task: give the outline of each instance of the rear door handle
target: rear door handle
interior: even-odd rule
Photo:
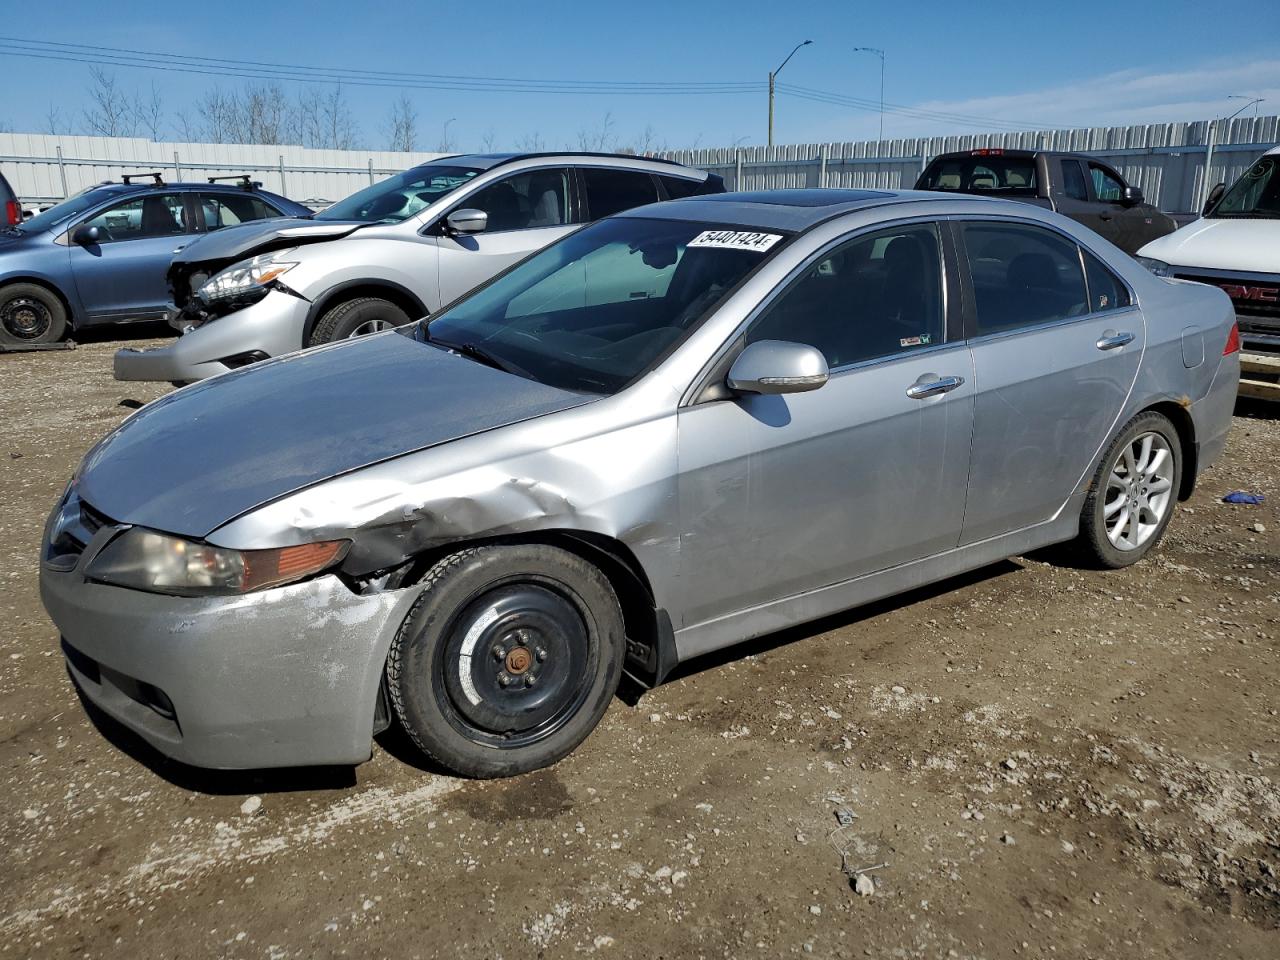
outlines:
[[[1114,331],[1106,330],[1101,338],[1097,340],[1096,345],[1099,350],[1110,350],[1119,348],[1131,343],[1134,339],[1134,334],[1127,332],[1121,332],[1117,333]]]
[[[963,377],[954,376],[936,377],[927,374],[907,389],[905,394],[912,399],[924,399],[929,397],[947,393],[959,387],[965,382]]]

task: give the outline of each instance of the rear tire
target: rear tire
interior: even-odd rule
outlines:
[[[1079,536],[1074,544],[1078,558],[1089,565],[1117,569],[1133,564],[1144,557],[1160,540],[1172,516],[1180,489],[1182,456],[1179,434],[1173,424],[1161,414],[1149,410],[1136,416],[1126,424],[1107,449],[1101,460],[1082,509]]]
[[[618,687],[625,653],[623,617],[614,591],[601,571],[571,552],[541,543],[469,547],[439,560],[424,576],[423,589],[392,644],[386,667],[387,687],[395,714],[411,742],[427,757],[464,776],[486,778],[510,776],[549,766],[575,749],[598,724]]]
[[[58,296],[43,286],[29,283],[15,283],[0,288],[0,342],[16,345],[53,343],[62,339],[67,329],[67,313]]]
[[[309,345],[323,344],[401,326],[409,322],[410,318],[405,311],[391,301],[374,297],[361,297],[341,303],[327,311],[316,324],[312,332]]]

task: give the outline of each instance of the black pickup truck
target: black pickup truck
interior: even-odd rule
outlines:
[[[1178,227],[1173,219],[1144,201],[1141,189],[1128,185],[1116,170],[1099,160],[1082,155],[1056,152],[1000,149],[978,149],[939,155],[932,160],[918,179],[915,189],[1008,198],[1048,207],[1092,229],[1131,255],[1149,242],[1172,232]]]

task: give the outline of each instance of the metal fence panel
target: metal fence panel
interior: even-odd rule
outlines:
[[[744,190],[812,186],[895,189],[910,188],[930,158],[942,153],[980,148],[1043,149],[1077,152],[1099,157],[1115,166],[1129,182],[1141,188],[1150,202],[1169,212],[1195,212],[1212,183],[1233,181],[1265,150],[1280,142],[1280,116],[1266,116],[1214,123],[1214,142],[1208,177],[1205,172],[1210,130],[1210,121],[1001,133],[765,147],[715,148],[669,151],[663,156],[716,172],[725,178],[728,188]]]

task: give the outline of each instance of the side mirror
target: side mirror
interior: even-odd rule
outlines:
[[[1126,206],[1134,206],[1144,202],[1144,195],[1140,188],[1132,186],[1126,186],[1123,192],[1122,199],[1122,203]]]
[[[488,216],[486,212],[469,208],[456,210],[447,216],[446,223],[450,231],[460,234],[475,234],[483,232],[487,229]]]
[[[90,245],[99,243],[101,235],[99,227],[93,226],[82,226],[76,228],[72,235],[73,242],[82,245]]]
[[[1226,187],[1225,183],[1220,182],[1213,187],[1208,196],[1202,209],[1202,215],[1207,215],[1217,204],[1221,199],[1225,191]]]
[[[828,381],[829,371],[824,355],[814,347],[800,343],[769,340],[763,340],[748,345],[733,363],[726,379],[727,387],[735,393],[773,395],[806,392],[820,388]]]

